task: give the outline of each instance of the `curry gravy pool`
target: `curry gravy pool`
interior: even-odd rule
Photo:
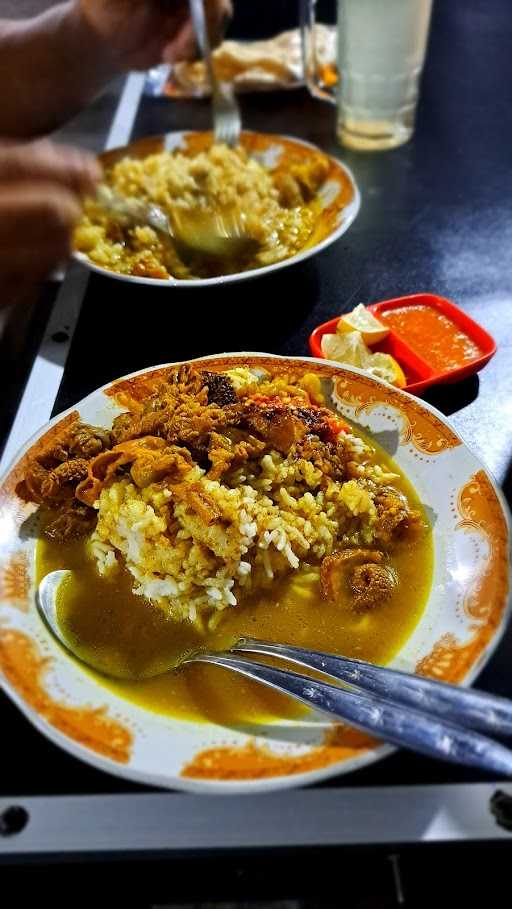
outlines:
[[[225,649],[242,635],[316,649],[385,664],[400,650],[420,620],[430,592],[433,564],[432,535],[430,529],[418,539],[395,541],[389,552],[389,563],[395,570],[400,582],[387,601],[366,612],[354,612],[343,600],[333,603],[320,598],[318,565],[306,565],[274,583],[270,589],[250,596],[241,604],[225,611],[218,629],[201,634],[191,623],[171,620],[159,609],[131,591],[133,579],[125,569],[109,578],[99,577],[93,560],[87,557],[84,541],[57,543],[41,538],[37,548],[37,580],[54,569],[72,568],[73,576],[61,586],[58,607],[60,626],[77,651],[87,659],[88,653],[110,671],[144,674],[148,667],[163,668],[186,653],[198,648]],[[184,719],[232,725],[305,715],[305,709],[292,700],[230,671],[195,663],[150,679],[118,681],[93,671],[94,678],[116,694],[150,710]],[[401,474],[394,486],[402,490],[415,508],[421,508],[413,488]],[[375,453],[375,462],[387,463],[397,473],[398,467],[380,448]]]

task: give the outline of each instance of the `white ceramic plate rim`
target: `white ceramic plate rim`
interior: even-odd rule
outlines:
[[[167,775],[141,770],[109,760],[67,737],[28,706],[0,675],[0,686],[36,729],[73,756],[114,776],[154,786],[199,794],[244,795],[275,791],[309,785],[357,770],[385,758],[399,749],[385,744],[354,757],[313,771],[247,781],[203,780],[176,776],[171,779]],[[242,351],[206,355],[193,359],[143,368],[106,383],[69,408],[54,417],[37,431],[14,456],[0,480],[0,486],[14,466],[41,436],[69,414],[81,408],[86,401],[116,384],[140,375],[186,363],[208,360],[245,357],[283,360],[306,364],[312,362],[368,377],[364,370],[325,359],[302,356],[287,356],[251,351]],[[440,421],[451,429],[474,460],[485,471],[499,499],[506,520],[509,537],[509,561],[508,576],[510,582],[512,545],[511,533],[512,519],[508,505],[495,479],[480,457],[476,455],[442,412],[427,402],[421,400],[421,406],[438,417]],[[469,686],[480,673],[495,651],[503,636],[512,608],[512,590],[509,582],[507,601],[499,624],[492,639],[461,683],[465,687]],[[392,387],[394,393],[398,390],[387,383],[372,376],[374,382],[387,388]],[[406,398],[415,397],[402,390],[397,391]]]
[[[303,261],[320,252],[334,242],[346,232],[355,219],[360,209],[361,197],[355,178],[349,167],[334,156],[327,156],[341,168],[351,182],[354,197],[343,210],[343,219],[340,225],[330,234],[317,244],[286,259],[263,267],[229,275],[210,278],[185,280],[172,278],[166,279],[154,279],[121,274],[102,267],[93,262],[83,253],[77,251],[73,252],[73,257],[83,265],[93,271],[116,280],[148,286],[171,287],[202,287],[235,283],[255,278]],[[299,144],[316,151],[322,151],[316,145],[294,136],[280,134],[275,136],[276,142],[283,139]],[[197,131],[185,130],[165,133],[164,138],[190,135]],[[253,135],[255,131],[243,130]]]

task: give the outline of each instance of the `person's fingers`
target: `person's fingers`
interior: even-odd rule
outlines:
[[[26,179],[54,181],[70,188],[81,194],[92,192],[101,175],[100,165],[93,156],[79,149],[56,145],[46,140],[32,143],[12,145],[13,144],[0,143],[0,183]]]
[[[81,207],[78,197],[68,189],[53,183],[37,182],[25,182],[0,187],[0,247],[7,249],[23,245],[28,241],[33,242],[54,238],[58,240],[69,237],[81,214]]]
[[[27,283],[19,277],[8,277],[4,275],[0,275],[0,310],[18,303],[28,302],[33,299],[30,289],[33,287],[33,282]]]
[[[210,40],[213,48],[219,45],[224,39],[226,30],[233,13],[231,0],[208,0],[205,4],[205,10]]]
[[[22,181],[9,184],[0,184],[0,307],[23,301],[30,287],[42,281],[57,265],[68,257],[71,251],[73,228],[81,214],[80,200],[76,192],[55,183]]]
[[[96,157],[81,149],[72,147],[62,146],[56,146],[57,151],[63,166],[63,172],[68,175],[68,179],[64,181],[70,188],[75,189],[82,195],[92,194],[103,175],[102,167]]]
[[[18,281],[23,287],[41,281],[50,274],[52,270],[69,256],[70,250],[70,243],[65,241],[57,242],[52,240],[37,246],[29,245],[8,251],[0,248],[0,272],[2,284],[4,281],[14,284]]]
[[[162,59],[166,62],[173,63],[185,60],[193,60],[198,58],[198,48],[192,21],[188,19],[179,30],[170,31],[170,40],[163,50]],[[210,0],[205,5],[205,11],[209,36],[212,48],[218,46],[224,38],[226,29],[232,14],[232,6],[230,0]]]
[[[162,54],[162,58],[164,62],[173,63],[189,60],[197,59],[198,55],[198,48],[192,23],[189,19],[166,46]]]
[[[55,184],[33,183],[23,183],[9,187],[0,187],[0,275],[2,279],[19,280],[23,285],[43,280],[57,264],[68,258],[71,251],[73,228],[80,216],[81,210],[78,197],[69,190]]]

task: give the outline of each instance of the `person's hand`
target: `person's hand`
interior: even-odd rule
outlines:
[[[91,192],[102,174],[95,158],[80,150],[54,145],[47,140],[28,144],[0,143],[0,306],[14,302],[28,286],[43,280],[57,264],[68,257],[71,247],[73,229],[81,213],[81,196]]]
[[[124,69],[144,69],[164,61],[171,62],[193,56],[196,48],[193,30],[189,17],[187,0],[76,0],[77,8],[97,38],[101,40],[117,65]],[[222,40],[225,25],[232,12],[231,0],[205,0],[205,10],[211,42],[214,47]]]

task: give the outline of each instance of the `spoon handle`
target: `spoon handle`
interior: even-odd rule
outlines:
[[[512,735],[512,700],[471,689],[467,689],[412,674],[374,665],[361,661],[287,645],[274,644],[250,639],[241,639],[234,649],[278,657],[318,671],[330,677],[385,698],[404,704],[454,722],[487,732],[493,735]]]
[[[512,752],[503,746],[475,732],[413,709],[385,700],[374,695],[347,690],[291,672],[245,659],[222,654],[197,653],[189,661],[207,662],[232,670],[281,692],[289,695],[309,706],[343,720],[394,745],[401,746],[429,756],[507,776],[512,775]]]
[[[204,0],[189,0],[189,7],[195,34],[199,49],[205,63],[211,85],[212,91],[216,91],[217,87],[217,81],[213,66],[211,49],[204,7]]]

